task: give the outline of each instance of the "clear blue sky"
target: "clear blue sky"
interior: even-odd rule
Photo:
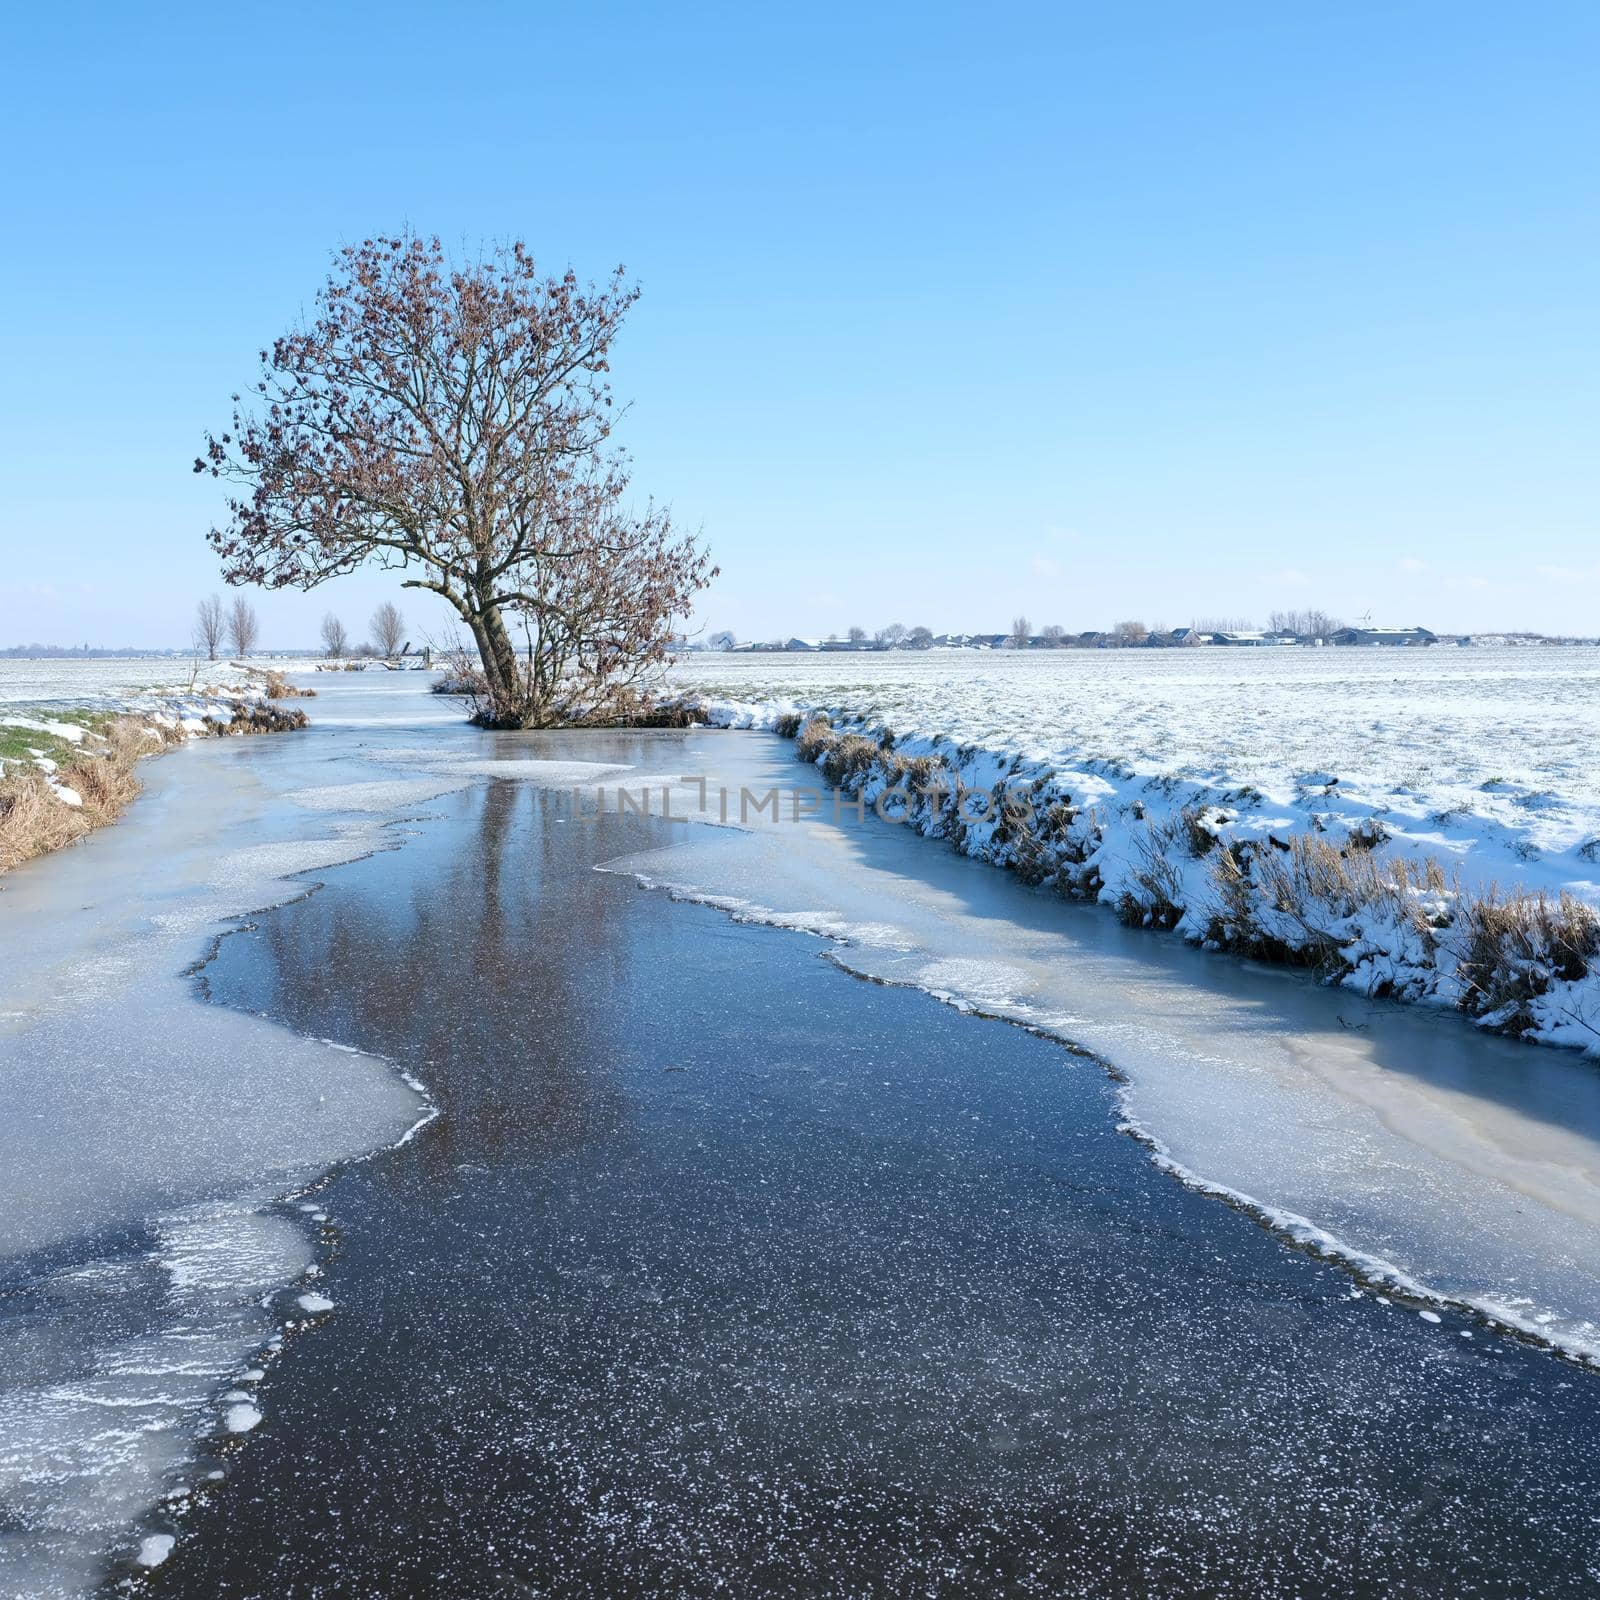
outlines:
[[[1074,628],[1311,604],[1391,622],[1600,631],[1600,6],[1589,3],[1181,4],[752,6],[635,5],[37,6],[7,21],[0,335],[0,640],[184,643],[194,600],[217,580],[203,536],[219,497],[188,465],[263,344],[308,305],[337,243],[407,223],[467,245],[521,235],[549,265],[598,274],[624,261],[645,289],[614,363],[640,486],[704,529],[724,570],[700,620],[754,637],[887,623],[1000,629],[1016,611]],[[261,600],[269,645],[309,644],[330,605],[359,627],[391,581],[364,577]],[[420,626],[444,620],[406,598]]]

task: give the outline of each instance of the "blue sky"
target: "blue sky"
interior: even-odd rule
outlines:
[[[1001,629],[1016,611],[1073,628],[1310,605],[1391,622],[1600,632],[1600,195],[1600,8],[1586,4],[1371,3],[1295,7],[1275,3],[992,6],[343,5],[326,8],[41,7],[8,21],[0,315],[0,640],[184,643],[195,599],[217,583],[203,532],[218,511],[218,488],[187,469],[262,345],[308,306],[338,243],[408,223],[463,246],[522,235],[548,265],[597,275],[624,261],[645,289],[614,360],[639,486],[703,529],[724,570],[699,619],[753,637],[888,623]],[[358,629],[393,581],[373,574],[260,600],[269,645],[309,645],[330,606]],[[446,621],[413,595],[401,599],[420,633]]]

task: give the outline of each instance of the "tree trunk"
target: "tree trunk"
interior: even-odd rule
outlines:
[[[490,602],[477,607],[461,606],[461,612],[476,641],[488,687],[493,718],[500,726],[525,726],[527,709],[521,703],[522,697],[518,691],[519,670],[516,652],[498,608]]]

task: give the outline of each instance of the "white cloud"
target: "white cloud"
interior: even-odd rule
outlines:
[[[1408,556],[1400,560],[1397,564],[1397,571],[1406,574],[1418,574],[1428,570],[1428,564],[1420,559]]]

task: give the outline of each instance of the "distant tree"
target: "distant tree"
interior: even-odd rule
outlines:
[[[361,240],[341,250],[311,318],[266,347],[248,410],[236,400],[227,430],[208,435],[195,469],[238,484],[226,524],[209,535],[230,583],[308,589],[365,565],[404,570],[401,586],[427,589],[455,608],[477,646],[488,691],[484,720],[515,728],[612,720],[636,705],[670,651],[675,622],[716,572],[695,537],[677,534],[666,511],[629,509],[629,464],[608,449],[613,413],[607,378],[612,344],[638,292],[619,273],[601,287],[582,285],[573,272],[543,277],[521,241],[459,264],[450,262],[438,240],[409,235]]]
[[[1224,632],[1248,632],[1254,630],[1254,624],[1250,619],[1224,618],[1198,618],[1193,621],[1192,627],[1201,633]]]
[[[1015,648],[1022,649],[1028,648],[1031,635],[1031,625],[1026,616],[1020,615],[1013,619],[1010,631],[1010,639]]]
[[[727,651],[732,649],[737,642],[736,637],[731,631],[722,630],[710,635],[707,641],[707,649],[715,651]]]
[[[859,644],[865,642],[868,636],[865,629],[860,626],[853,626],[848,629],[847,639],[852,643]]]
[[[1344,625],[1320,609],[1311,608],[1303,610],[1274,611],[1269,618],[1269,626],[1272,631],[1291,633],[1303,640],[1327,640]]]
[[[1145,644],[1149,636],[1149,631],[1142,621],[1128,620],[1117,623],[1112,631],[1113,642],[1120,647],[1136,647]]]
[[[370,629],[373,642],[378,654],[386,659],[399,655],[405,639],[405,621],[402,613],[394,603],[386,601],[375,610],[370,621]]]
[[[892,623],[879,631],[876,637],[878,642],[893,647],[897,646],[903,642],[907,634],[907,629],[901,623]]]
[[[226,634],[227,626],[222,599],[214,594],[201,600],[197,605],[194,632],[194,641],[198,650],[205,650],[208,659],[215,661]]]
[[[1046,625],[1042,631],[1042,636],[1047,646],[1054,648],[1058,648],[1062,646],[1066,638],[1066,630],[1060,624]]]
[[[233,654],[236,659],[247,657],[253,653],[259,640],[259,622],[254,608],[244,596],[240,595],[235,597],[228,611],[226,622],[227,633]]]
[[[349,651],[349,638],[344,624],[333,612],[327,612],[324,617],[321,626],[321,637],[326,656],[331,659],[346,657]]]
[[[929,628],[918,625],[911,628],[907,636],[907,642],[913,649],[926,649],[932,647],[934,636]]]

